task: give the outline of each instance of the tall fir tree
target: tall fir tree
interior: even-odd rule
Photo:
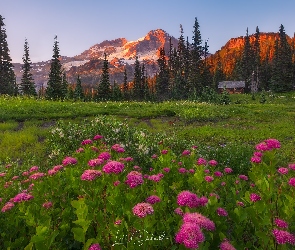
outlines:
[[[68,84],[69,86],[67,79],[66,73],[64,70],[62,73],[62,83],[61,88],[62,98],[60,99],[65,99],[68,95]]]
[[[122,100],[122,94],[119,84],[114,80],[113,86],[112,89],[112,100],[114,101],[118,101]]]
[[[63,78],[62,65],[60,61],[60,52],[59,50],[57,36],[55,36],[54,41],[53,51],[53,55],[51,61],[51,66],[49,75],[49,79],[47,85],[45,96],[46,99],[56,100],[60,100],[65,98],[65,94],[63,88]]]
[[[265,59],[261,62],[261,64],[259,74],[259,89],[262,90],[269,90],[272,76],[272,67],[270,57],[270,50],[268,47]]]
[[[293,71],[292,56],[291,47],[287,40],[287,37],[283,25],[281,25],[279,31],[279,39],[280,40],[276,41],[274,56],[273,61],[273,69],[271,83],[271,89],[276,92],[284,92],[292,90],[294,82],[292,77],[293,75]]]
[[[139,100],[143,99],[142,87],[142,83],[141,68],[137,55],[136,58],[134,71],[133,88],[133,93],[132,95],[134,99]]]
[[[111,92],[109,76],[109,64],[108,62],[106,53],[104,53],[104,59],[103,64],[102,73],[99,85],[97,91],[97,99],[100,100],[109,100],[111,97]]]
[[[202,81],[202,90],[204,87],[209,88],[213,88],[213,77],[210,71],[210,64],[206,61],[208,61],[209,47],[208,42],[206,39],[205,44],[203,50],[204,54],[204,58],[201,65],[202,65],[201,77]]]
[[[73,97],[76,101],[77,100],[83,101],[85,98],[84,91],[83,91],[81,79],[79,75],[77,77],[76,85],[75,89],[73,93]]]
[[[31,65],[31,61],[29,55],[29,48],[28,44],[27,39],[25,39],[24,50],[22,70],[23,72],[20,85],[19,87],[20,89],[20,93],[23,95],[33,96],[37,96],[37,92],[36,92],[34,80],[31,71],[32,67]]]
[[[202,64],[202,58],[204,54],[204,49],[202,45],[202,41],[201,36],[199,23],[197,18],[196,16],[195,21],[193,28],[193,34],[191,48],[191,61],[190,74],[189,79],[191,87],[191,91],[195,92],[198,94],[200,94],[202,90],[202,82],[201,78]]]
[[[223,71],[223,68],[220,55],[220,51],[215,52],[217,53],[216,65],[214,70],[213,81],[213,88],[216,92],[218,89],[219,82],[223,81],[227,78],[226,77]]]
[[[14,95],[17,93],[16,80],[15,74],[13,68],[12,60],[9,53],[9,49],[8,47],[6,31],[4,22],[4,18],[0,14],[0,95],[3,94]]]
[[[260,32],[258,27],[257,25],[255,35],[255,39],[253,47],[254,60],[253,75],[253,79],[256,83],[257,87],[260,88],[259,85],[260,70],[261,66],[261,61],[260,50],[261,52],[260,45]]]
[[[129,100],[129,95],[128,80],[126,66],[124,70],[123,85],[123,96],[125,100]]]
[[[159,49],[159,59],[157,60],[158,62],[159,71],[156,78],[156,95],[158,100],[163,101],[161,100],[166,100],[168,99],[170,94],[169,85],[169,71],[166,59],[165,51],[164,47],[163,47]]]
[[[241,60],[240,62],[240,64],[241,62],[239,71],[241,78],[241,79],[245,81],[245,92],[248,93],[251,91],[251,85],[253,69],[254,62],[253,61],[253,53],[252,48],[250,42],[250,38],[248,32],[248,27],[246,30],[246,35],[244,38],[244,47]]]

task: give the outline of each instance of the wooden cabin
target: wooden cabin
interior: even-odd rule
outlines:
[[[224,89],[229,93],[232,94],[237,93],[239,94],[244,93],[245,87],[245,81],[221,81],[223,82],[219,82],[218,87],[218,92],[221,93],[222,93]]]

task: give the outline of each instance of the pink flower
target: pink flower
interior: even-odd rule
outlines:
[[[282,167],[278,169],[278,173],[282,174],[283,175],[288,174],[289,169],[287,168]]]
[[[203,158],[199,158],[197,162],[197,165],[206,165],[207,163],[207,161]]]
[[[162,169],[164,170],[163,171],[167,173],[170,172],[170,168],[166,167]]]
[[[288,223],[285,221],[278,218],[276,218],[274,222],[275,222],[276,226],[282,228],[288,228]]]
[[[295,170],[295,163],[291,164],[289,164],[288,167],[293,170]]]
[[[63,165],[57,165],[53,167],[53,170],[58,171],[62,170],[64,167]]]
[[[114,224],[116,225],[120,225],[122,222],[122,220],[116,220]]]
[[[143,180],[142,173],[141,173],[137,171],[131,171],[127,176],[127,180],[125,182],[130,188],[134,188],[142,184],[143,184],[144,181]]]
[[[277,243],[280,244],[284,244],[288,243],[292,245],[295,245],[295,236],[292,234],[286,231],[281,230],[277,229],[274,229],[272,232],[275,238]]]
[[[131,157],[127,157],[123,160],[126,162],[132,162],[134,159]]]
[[[157,159],[159,157],[155,154],[154,154],[150,157],[153,159]]]
[[[244,203],[239,201],[237,203],[238,206],[244,207]]]
[[[183,191],[179,193],[177,197],[177,204],[180,206],[187,206],[191,208],[194,208],[200,206],[199,199],[196,194],[192,193],[189,191]]]
[[[223,171],[227,174],[229,174],[233,172],[234,171],[230,168],[225,168]]]
[[[15,180],[19,178],[19,176],[16,176],[12,177],[12,180]]]
[[[0,173],[0,177],[4,177],[6,174],[7,173]]]
[[[294,187],[295,187],[295,178],[293,177],[294,178],[290,178],[289,183],[288,181],[289,185],[290,185]]]
[[[99,244],[97,243],[93,244],[87,249],[90,250],[101,250],[101,248]]]
[[[251,162],[256,163],[261,163],[261,158],[257,156],[253,156],[252,158],[251,156]]]
[[[206,206],[208,202],[208,198],[204,196],[202,197],[200,197],[199,200],[199,205],[202,206]]]
[[[252,202],[256,202],[260,200],[261,200],[261,198],[258,194],[252,193],[250,195],[250,199]]]
[[[175,213],[178,215],[183,216],[184,214],[183,210],[179,207],[175,209],[174,212]]]
[[[68,156],[65,158],[64,159],[62,162],[62,165],[65,166],[69,165],[73,165],[77,163],[77,159],[76,159],[72,157]]]
[[[8,202],[2,207],[1,212],[3,212],[3,213],[10,210],[15,206],[13,202]]]
[[[158,196],[154,195],[150,196],[146,199],[146,203],[147,202],[153,205],[154,204],[160,202],[161,200]]]
[[[210,172],[210,170],[209,169],[205,169],[204,172],[204,173],[209,174]]]
[[[211,182],[215,179],[211,176],[205,176],[205,181],[210,182]]]
[[[25,201],[26,201],[30,200],[34,198],[33,196],[24,192],[18,194],[13,198],[13,202],[18,203]]]
[[[223,239],[225,240],[220,244],[219,248],[220,246],[220,250],[236,250],[236,248],[230,244],[230,243],[227,239]]]
[[[184,168],[179,168],[178,171],[179,173],[184,174],[188,171]]]
[[[46,210],[47,209],[51,208],[53,204],[51,204],[53,203],[49,201],[44,203],[43,202],[42,208],[43,206]]]
[[[243,180],[247,181],[248,179],[249,178],[245,175],[239,175],[239,177],[242,181]]]
[[[182,152],[182,156],[189,156],[191,154],[190,150],[185,150]]]
[[[207,163],[212,166],[215,166],[219,163],[215,160],[211,160]]]
[[[119,153],[121,153],[125,152],[125,149],[118,144],[116,144],[114,145],[110,148]]]
[[[195,172],[195,170],[193,169],[189,169],[189,173],[194,174]]]
[[[197,224],[200,228],[205,229],[209,231],[213,231],[215,230],[215,226],[214,222],[209,219],[201,214],[196,212],[194,213],[185,213],[183,217],[183,223],[190,223]]]
[[[93,138],[93,140],[99,140],[103,138],[103,136],[101,135],[95,135]]]
[[[100,150],[96,147],[94,146],[89,147],[91,148],[91,150],[98,153],[99,151]]]
[[[48,175],[51,176],[52,176],[58,173],[59,172],[53,169],[49,169],[51,170],[48,170]]]
[[[162,150],[161,153],[163,155],[168,153],[168,150]]]
[[[29,172],[32,173],[30,172],[35,172],[39,170],[39,167],[38,166],[34,166],[30,168]]]
[[[112,157],[111,156],[109,152],[103,152],[97,157],[100,159],[104,160],[108,160]]]
[[[214,171],[214,175],[217,177],[222,177],[223,175],[220,171],[216,171],[215,173]]]
[[[80,176],[81,180],[90,181],[92,181],[96,179],[102,175],[101,171],[100,170],[96,170],[90,169],[89,170],[85,170],[81,176],[81,178]]]
[[[278,140],[274,139],[269,139],[265,140],[265,142],[269,150],[274,149],[280,148],[281,146],[280,142]]]
[[[154,175],[148,176],[147,178],[152,181],[156,182],[160,182],[163,176],[158,175],[160,174],[156,174]]]
[[[38,173],[35,173],[30,176],[29,175],[29,179],[31,179],[36,180],[41,178],[45,176],[45,174],[40,172],[36,172]]]
[[[253,156],[255,156],[261,158],[263,154],[261,152],[257,151],[255,152],[254,152]]]
[[[220,216],[224,216],[224,217],[228,216],[228,214],[226,210],[220,207],[219,208],[218,207],[216,211],[219,217]]]
[[[109,161],[107,164],[102,167],[102,171],[108,174],[115,173],[113,174],[118,174],[122,172],[124,168],[124,164],[116,161]]]
[[[118,186],[121,182],[118,180],[113,183],[114,186]]]
[[[175,237],[175,241],[178,243],[182,244],[187,248],[194,249],[198,248],[198,244],[204,242],[205,240],[205,238],[200,228],[197,224],[189,223],[184,223],[181,227],[179,231],[177,233]]]
[[[79,153],[84,152],[84,148],[81,148],[81,147],[77,149],[76,152],[77,153]]]
[[[88,161],[88,166],[93,167],[93,168],[97,166],[101,165],[105,162],[104,161],[103,159],[95,158],[97,159],[92,159]]]
[[[139,203],[132,208],[133,214],[139,217],[139,218],[143,218],[146,217],[146,216],[154,213],[154,210],[152,206],[150,205],[152,204],[146,203]]]
[[[221,186],[225,186],[226,184],[226,182],[223,182],[222,181]]]
[[[93,143],[91,139],[85,139],[87,140],[83,140],[81,143],[81,145],[93,144],[91,143]]]

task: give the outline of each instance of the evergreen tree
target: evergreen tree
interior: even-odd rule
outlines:
[[[259,90],[266,89],[264,90],[269,90],[270,88],[270,84],[272,76],[272,68],[270,58],[270,50],[269,48],[265,58],[261,63],[259,74]]]
[[[251,84],[253,69],[253,55],[251,46],[250,42],[250,38],[248,32],[248,27],[246,31],[246,35],[244,38],[244,47],[242,56],[241,60],[240,69],[240,73],[241,79],[245,81],[245,92],[248,93],[250,92],[251,88]]]
[[[202,44],[201,34],[199,29],[200,27],[197,18],[195,18],[195,22],[193,28],[193,41],[191,45],[191,63],[189,80],[191,85],[191,91],[195,92],[199,94],[201,93],[202,89],[201,77],[202,61],[202,57],[204,53],[204,50]]]
[[[129,91],[128,84],[127,71],[125,67],[124,71],[123,86],[123,91],[124,99],[127,100],[129,99]]]
[[[202,70],[201,74],[202,84],[203,89],[205,87],[213,88],[213,78],[210,71],[210,66],[208,62],[207,63],[209,51],[208,49],[209,47],[208,42],[206,39],[205,44],[203,50],[204,54],[204,58],[202,64]]]
[[[31,62],[29,56],[29,48],[28,43],[26,38],[25,41],[24,48],[23,63],[22,68],[23,72],[21,81],[20,86],[20,93],[24,95],[35,96],[37,96],[37,94],[34,84],[35,86],[31,70],[32,69]]]
[[[285,33],[284,26],[282,25],[280,26],[279,35],[279,39],[280,40],[276,41],[275,47],[275,51],[273,61],[273,69],[271,83],[271,89],[276,92],[284,92],[289,91],[293,89],[293,71],[292,56],[291,47],[287,40],[287,37]]]
[[[117,101],[123,100],[122,99],[122,94],[119,84],[114,80],[112,91],[112,100]]]
[[[109,77],[109,69],[107,57],[106,53],[104,53],[104,58],[102,72],[100,83],[97,90],[97,98],[100,100],[109,100],[111,96],[110,82]]]
[[[146,72],[144,63],[143,62],[141,69],[141,86],[144,99],[144,100],[148,100],[149,98],[149,89],[147,79],[147,72]]]
[[[62,74],[62,79],[61,92],[62,96],[61,97],[62,100],[66,98],[68,94],[68,85],[69,85],[67,80],[66,73],[64,70]]]
[[[80,76],[78,75],[76,83],[76,85],[75,89],[73,93],[73,98],[76,100],[80,100],[80,101],[84,100],[85,96],[83,90]]]
[[[218,90],[218,86],[219,82],[224,81],[226,78],[225,73],[224,75],[222,64],[220,54],[218,50],[217,55],[217,57],[216,62],[217,60],[216,66],[214,71],[213,82],[213,88],[216,92]]]
[[[157,60],[158,62],[159,71],[156,78],[156,93],[158,100],[165,100],[169,98],[169,74],[168,67],[166,59],[165,51],[164,47],[163,47],[159,49],[159,59]]]
[[[55,36],[54,41],[53,51],[53,55],[51,61],[51,66],[49,75],[49,79],[48,81],[45,95],[46,99],[50,99],[55,100],[64,99],[65,97],[63,86],[63,77],[62,66],[60,60],[59,48],[58,45],[57,36]]]
[[[137,100],[139,100],[143,98],[142,87],[142,83],[141,68],[137,55],[136,58],[134,71],[133,88],[133,98]]]
[[[258,27],[257,25],[256,29],[254,45],[253,49],[254,59],[253,76],[254,79],[253,79],[256,83],[258,87],[259,85],[260,69],[261,65],[260,48],[260,32]]]
[[[0,95],[2,94],[15,95],[17,91],[15,77],[11,58],[9,54],[9,50],[7,40],[6,30],[5,28],[4,19],[0,14]]]

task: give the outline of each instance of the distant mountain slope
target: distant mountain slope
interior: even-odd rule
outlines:
[[[106,52],[110,65],[110,82],[116,81],[119,83],[123,83],[123,73],[126,66],[128,77],[130,81],[133,79],[133,65],[137,56],[139,61],[145,63],[147,73],[150,77],[156,73],[157,69],[158,50],[163,46],[168,53],[169,47],[169,34],[161,29],[149,31],[144,37],[138,39],[135,41],[128,41],[124,38],[119,38],[109,41],[107,40],[92,46],[77,56],[71,57],[63,57],[61,58],[63,66],[66,71],[69,83],[75,83],[78,74],[79,74],[84,84],[96,84],[99,82],[102,66],[102,61]],[[50,67],[50,60],[45,62],[35,63],[34,62],[32,71],[36,84],[40,86],[46,84]],[[22,74],[21,69],[21,64],[15,63],[15,70],[17,77],[17,81],[19,82]],[[172,44],[176,47],[177,45],[177,38],[171,37]]]

